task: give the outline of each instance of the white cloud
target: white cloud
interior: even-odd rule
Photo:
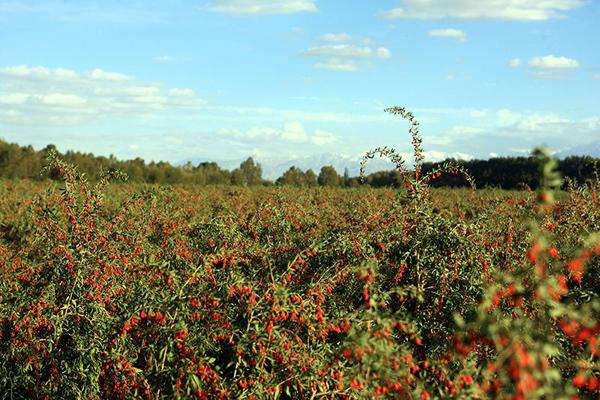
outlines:
[[[195,96],[193,90],[184,88],[163,89],[159,84],[142,82],[116,72],[107,72],[97,69],[84,73],[62,68],[53,69],[42,67],[17,66],[0,68],[0,102],[5,110],[0,115],[0,123],[49,125],[78,124],[95,119],[131,116],[155,116],[156,112],[202,106],[204,102]]]
[[[76,79],[78,75],[75,71],[67,69],[62,68],[58,68],[54,70],[54,74],[57,79],[70,80]]]
[[[124,74],[112,72],[106,72],[100,69],[95,69],[89,72],[89,77],[96,80],[119,81],[125,81],[130,80],[130,77]]]
[[[490,152],[489,155],[490,158],[495,158],[499,157],[499,154],[495,152]]]
[[[265,15],[288,14],[303,12],[314,12],[318,10],[314,0],[216,0],[209,4],[208,9],[215,12],[238,16],[260,16]]]
[[[138,96],[132,97],[130,101],[134,103],[145,104],[152,106],[158,109],[162,109],[167,102],[167,98],[163,96],[145,95]]]
[[[600,80],[600,73],[596,74],[593,74],[592,77],[594,79]]]
[[[334,134],[330,132],[317,129],[318,130],[315,130],[314,134],[310,139],[313,144],[318,145],[327,145],[331,144],[336,143],[338,139],[337,138]]]
[[[585,6],[592,2],[587,0],[459,0],[401,0],[399,6],[383,13],[385,18],[396,19],[451,19],[482,20],[538,21],[562,17],[565,12]]]
[[[562,56],[547,55],[542,57],[535,57],[531,58],[528,64],[531,70],[532,75],[539,78],[564,78],[579,67],[579,63],[577,60]]]
[[[11,105],[19,105],[23,104],[29,99],[30,95],[25,93],[11,93],[6,95],[0,96],[0,104]]]
[[[465,143],[475,140],[481,140],[493,137],[528,142],[533,146],[547,140],[553,141],[562,140],[577,140],[581,141],[592,140],[600,135],[600,117],[594,117],[575,119],[556,113],[523,111],[521,112],[508,109],[489,110],[488,116],[482,120],[471,120],[468,125],[456,125],[443,133],[457,140],[466,138]],[[429,138],[425,138],[426,143]]]
[[[333,133],[319,129],[315,129],[312,134],[306,131],[303,124],[297,121],[284,122],[282,129],[278,129],[261,127],[253,127],[246,130],[232,129],[227,128],[218,130],[217,134],[221,136],[229,137],[244,141],[251,141],[249,142],[269,140],[271,142],[276,141],[300,144],[312,144],[320,146],[336,143],[339,139]]]
[[[392,56],[392,54],[390,50],[384,47],[379,47],[376,52],[377,57],[381,59],[390,59]]]
[[[509,61],[509,66],[515,68],[521,66],[522,62],[520,58],[514,58]]]
[[[42,67],[33,67],[31,68],[22,64],[21,66],[7,67],[2,69],[2,74],[5,76],[11,77],[32,78],[41,79],[49,77],[52,73],[49,69]]]
[[[245,131],[237,129],[224,128],[217,131],[217,134],[221,136],[231,137],[239,139],[250,140],[262,140],[277,137],[281,132],[272,128],[265,128],[253,127]]]
[[[468,114],[469,114],[470,117],[475,118],[482,118],[484,117],[489,113],[485,110],[481,110],[473,109],[475,110],[470,110]]]
[[[149,96],[154,96],[160,93],[160,88],[156,86],[123,86],[125,87],[117,86],[110,86],[106,87],[99,87],[94,90],[94,94],[98,96],[107,97],[122,96],[126,97]]]
[[[363,47],[347,44],[342,44],[338,45],[328,45],[315,47],[311,47],[303,53],[308,56],[320,56],[344,58],[371,58],[375,55],[373,49],[369,47]]]
[[[520,113],[507,109],[501,109],[496,112],[496,123],[501,126],[505,126],[514,124],[521,120],[524,116]]]
[[[534,112],[530,113],[522,114],[520,119],[513,124],[502,129],[506,135],[511,135],[523,137],[532,138],[538,141],[555,138],[563,139],[569,141],[578,141],[593,140],[598,138],[600,134],[600,116],[577,119],[573,119],[556,113],[546,113]]]
[[[533,68],[544,69],[571,69],[579,67],[579,62],[576,60],[562,56],[558,57],[553,55],[548,55],[541,57],[535,57],[531,58],[529,62],[529,66]]]
[[[44,95],[39,96],[39,100],[44,104],[55,106],[78,106],[83,104],[87,101],[85,99],[77,95],[73,94],[55,93]]]
[[[352,61],[338,59],[334,58],[326,60],[328,61],[315,64],[316,69],[324,69],[333,71],[350,72],[354,72],[360,69],[359,68],[358,65]]]
[[[438,151],[432,150],[434,151],[425,151],[424,154],[426,161],[435,162],[443,161],[450,158],[458,160],[464,160],[468,161],[475,158],[473,155],[461,152],[450,152]]]
[[[321,38],[323,41],[334,42],[348,42],[353,39],[352,38],[349,34],[345,33],[329,33],[322,35]]]
[[[276,129],[268,128],[258,128],[254,127],[246,131],[246,137],[251,138],[249,139],[266,138],[270,138],[276,136],[277,136],[278,132]]]
[[[427,144],[437,145],[441,145],[443,146],[451,144],[453,140],[450,136],[434,136],[430,137],[427,137],[424,139]]]
[[[181,97],[192,97],[196,94],[195,93],[192,89],[186,88],[174,88],[169,91],[170,96]]]
[[[152,86],[148,85],[149,86],[134,86],[125,88],[124,92],[130,96],[141,96],[139,97],[145,96],[149,97],[150,96],[157,96],[161,92],[160,87],[156,86]]]
[[[516,129],[522,132],[542,132],[549,127],[553,125],[561,124],[570,122],[565,118],[555,114],[544,114],[534,113],[523,118],[514,125]]]
[[[427,144],[454,146],[462,151],[476,152],[480,157],[490,151],[498,151],[492,147],[487,149],[479,148],[478,143],[496,143],[497,148],[504,148],[519,141],[532,147],[541,143],[546,143],[557,148],[557,143],[564,141],[575,141],[579,143],[599,137],[600,133],[600,117],[594,117],[579,119],[573,119],[559,113],[523,111],[516,111],[508,109],[486,110],[486,116],[482,118],[469,117],[469,113],[459,110],[453,112],[441,109],[443,113],[460,117],[456,120],[464,123],[453,125],[449,128],[435,132],[435,136],[423,138],[427,149]]]
[[[154,61],[161,62],[171,62],[176,61],[176,58],[172,56],[166,55],[161,55],[163,56],[158,56],[153,58]]]
[[[495,134],[507,138],[513,138],[514,142],[519,141],[523,143],[530,143],[532,147],[541,143],[545,143],[555,148],[560,148],[566,145],[577,145],[596,140],[600,137],[600,117],[593,117],[578,119],[572,119],[559,114],[547,113],[526,113],[520,120],[513,124],[505,127],[498,128]]]
[[[431,145],[446,146],[451,145],[460,139],[468,139],[483,136],[486,132],[485,128],[471,126],[461,125],[456,125],[443,133],[445,134],[434,136],[428,136],[424,138],[425,145]]]
[[[221,128],[216,131],[217,134],[221,136],[228,136],[235,137],[239,137],[244,134],[240,130],[228,128]]]
[[[286,141],[295,142],[303,142],[307,141],[308,137],[304,129],[303,125],[299,122],[290,122],[285,124],[283,130],[281,134],[281,138]]]
[[[369,46],[360,46],[353,44],[332,44],[312,47],[303,52],[304,56],[322,58],[323,60],[315,64],[315,67],[319,69],[325,69],[334,71],[351,72],[357,71],[361,68],[363,64],[356,61],[374,59],[386,60],[392,58],[392,54],[390,50],[384,47],[373,48]]]
[[[467,36],[465,32],[458,29],[448,28],[446,29],[435,29],[430,31],[428,35],[435,37],[445,37],[457,39],[457,40],[462,42],[466,41]]]

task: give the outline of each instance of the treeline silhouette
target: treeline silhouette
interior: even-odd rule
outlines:
[[[398,187],[402,185],[403,177],[400,171],[382,171],[369,174],[363,181],[356,177],[350,177],[347,170],[342,176],[331,166],[323,166],[318,174],[312,170],[303,171],[295,166],[290,168],[274,182],[263,179],[261,165],[250,158],[242,162],[239,167],[231,171],[223,169],[215,162],[203,162],[196,165],[188,164],[181,166],[174,166],[166,162],[146,162],[140,158],[129,160],[119,160],[112,156],[108,157],[79,152],[68,151],[59,155],[64,159],[74,164],[93,181],[97,179],[103,170],[117,169],[127,173],[130,182],[165,184],[222,185],[273,185],[351,187],[366,185],[373,187]],[[538,173],[536,164],[531,157],[502,157],[485,160],[460,161],[452,160],[466,169],[473,177],[478,187],[497,187],[505,189],[536,189]],[[55,145],[49,145],[37,152],[32,146],[22,146],[0,140],[0,178],[42,180],[57,177],[41,174],[47,154],[51,151],[57,151]],[[568,179],[580,183],[596,179],[600,165],[599,158],[572,156],[559,161],[559,171]],[[443,175],[430,183],[434,186],[460,187],[468,185],[462,176]],[[424,174],[437,168],[443,163],[426,163],[422,165]]]

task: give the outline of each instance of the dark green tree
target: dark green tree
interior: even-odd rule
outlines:
[[[232,184],[238,185],[249,186],[259,185],[262,184],[262,169],[261,165],[255,162],[252,157],[250,157],[241,163],[239,168],[233,171],[232,172]]]
[[[308,184],[305,173],[297,167],[292,166],[280,177],[275,181],[279,185],[304,186]]]
[[[305,173],[305,177],[307,185],[307,186],[312,187],[314,187],[318,185],[318,177],[316,173],[311,169],[308,169]]]
[[[321,186],[339,187],[342,183],[342,179],[333,166],[323,166],[318,176],[318,184]]]

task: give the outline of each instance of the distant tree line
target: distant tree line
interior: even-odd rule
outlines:
[[[499,157],[486,160],[473,160],[469,161],[448,159],[441,162],[427,162],[422,165],[422,176],[437,169],[442,165],[449,162],[463,167],[473,178],[478,187],[493,187],[505,189],[537,189],[539,173],[537,164],[532,157]],[[570,156],[559,161],[558,169],[566,179],[578,184],[582,184],[600,178],[600,159],[587,156]],[[366,179],[366,183],[373,187],[399,187],[403,181],[403,175],[397,171],[381,171],[370,174]],[[434,187],[465,187],[469,184],[462,175],[454,175],[444,174],[428,183]]]
[[[204,162],[194,165],[190,162],[182,166],[174,166],[166,162],[146,162],[140,158],[129,160],[118,160],[113,156],[107,157],[79,152],[69,151],[60,154],[62,158],[74,164],[93,181],[98,178],[102,170],[119,169],[127,174],[130,182],[165,184],[224,185],[252,186],[257,185],[284,185],[308,187],[320,186],[339,187],[355,187],[363,185],[374,187],[398,187],[402,185],[403,177],[400,171],[382,171],[369,174],[363,181],[356,177],[350,177],[347,169],[342,176],[331,166],[323,166],[318,174],[311,169],[304,171],[293,165],[274,182],[263,179],[261,165],[250,158],[242,162],[239,167],[231,171],[223,169],[215,162]],[[507,189],[536,188],[538,175],[537,166],[531,157],[501,157],[487,160],[479,160],[465,161],[449,160],[464,167],[473,177],[478,187],[497,187]],[[52,144],[37,152],[32,146],[21,146],[0,140],[0,178],[44,180],[50,177],[41,173],[48,152],[57,149]],[[580,183],[595,179],[600,167],[600,160],[590,157],[569,157],[559,161],[559,169],[565,177]],[[430,183],[435,187],[446,186],[457,187],[466,186],[466,181],[461,176],[443,175]],[[422,170],[424,174],[437,168],[441,163],[425,163]]]
[[[478,187],[496,187],[506,189],[522,189],[526,188],[537,189],[539,173],[537,164],[532,157],[500,157],[487,160],[452,161],[456,164],[460,165],[470,173]],[[587,156],[570,156],[559,161],[558,169],[565,178],[580,184],[595,180],[600,172],[600,159]],[[454,187],[467,185],[463,177],[452,175],[444,175],[432,181],[431,185],[435,187],[446,186]],[[424,163],[422,172],[426,173],[438,167],[442,163]]]
[[[96,181],[103,170],[117,169],[127,173],[130,182],[138,182],[164,184],[195,184],[199,185],[222,184],[253,185],[263,183],[261,166],[250,159],[244,162],[237,169],[230,171],[221,168],[216,162],[202,162],[195,166],[190,163],[180,166],[173,166],[166,162],[146,162],[140,158],[129,160],[119,160],[112,156],[108,157],[79,152],[67,151],[59,155],[65,160],[72,163],[92,181]],[[36,180],[41,180],[49,178],[41,173],[48,152],[57,148],[53,145],[48,145],[44,149],[37,151],[30,146],[21,146],[0,140],[0,178],[17,179],[24,178]]]

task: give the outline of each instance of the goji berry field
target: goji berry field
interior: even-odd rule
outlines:
[[[534,153],[541,171],[538,192],[464,189],[430,189],[427,183],[445,173],[469,175],[467,171],[448,164],[421,177],[419,164],[423,159],[416,121],[402,108],[389,109],[410,120],[415,152],[415,171],[405,173],[406,185],[399,190],[268,187],[166,187],[108,183],[121,177],[114,170],[92,185],[75,167],[50,154],[47,170],[62,177],[61,183],[0,182],[0,394],[3,399],[185,399],[317,399],[478,399],[597,398],[600,394],[600,235],[600,179],[581,185],[562,185],[554,161],[543,148]],[[391,148],[378,148],[366,155],[365,160],[379,154],[391,157],[403,171],[403,162]]]

